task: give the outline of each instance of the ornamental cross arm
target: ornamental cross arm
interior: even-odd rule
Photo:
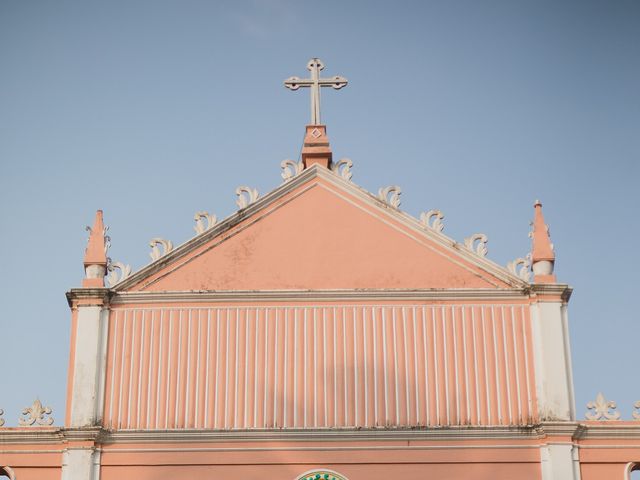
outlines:
[[[311,121],[310,125],[317,125],[321,124],[320,109],[320,91],[321,87],[330,87],[337,90],[342,88],[348,84],[348,80],[341,76],[336,76],[325,78],[320,78],[320,71],[324,69],[324,65],[320,59],[316,58],[312,58],[307,64],[307,68],[311,73],[310,78],[300,78],[296,76],[290,77],[284,81],[285,88],[295,91],[302,87],[310,88],[311,96]]]

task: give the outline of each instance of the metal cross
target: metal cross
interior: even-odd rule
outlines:
[[[311,125],[317,125],[321,124],[320,117],[320,87],[332,87],[337,90],[347,85],[348,81],[345,77],[337,76],[326,78],[320,78],[320,71],[324,69],[324,65],[320,59],[316,58],[312,58],[307,64],[307,68],[311,73],[311,78],[303,79],[294,76],[287,79],[284,82],[285,87],[295,91],[301,87],[309,87],[311,91]]]

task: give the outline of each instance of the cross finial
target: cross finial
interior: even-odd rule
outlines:
[[[307,68],[311,73],[311,78],[302,79],[294,76],[287,79],[284,82],[285,87],[293,90],[297,90],[301,87],[308,87],[311,91],[311,120],[310,125],[321,125],[320,108],[320,87],[331,87],[335,89],[339,89],[347,85],[348,81],[345,77],[337,76],[326,78],[320,78],[320,71],[324,69],[324,65],[320,59],[316,58],[312,58],[307,64]]]

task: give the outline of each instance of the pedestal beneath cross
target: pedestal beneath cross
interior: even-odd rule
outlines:
[[[287,79],[284,83],[286,87],[292,90],[297,90],[300,88],[310,88],[311,94],[311,123],[307,126],[301,155],[303,164],[305,168],[314,164],[318,164],[328,168],[331,166],[332,158],[332,154],[326,130],[326,126],[321,123],[320,110],[320,91],[322,87],[330,87],[335,89],[339,89],[347,85],[348,82],[346,78],[340,76],[336,76],[328,78],[320,78],[320,71],[324,69],[324,64],[317,58],[313,58],[307,63],[307,68],[311,73],[311,78],[302,79],[294,76]]]

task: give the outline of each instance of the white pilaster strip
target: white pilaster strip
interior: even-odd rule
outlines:
[[[505,318],[505,311],[504,306],[501,306],[502,339],[504,356],[505,360],[505,386],[507,397],[508,424],[513,424],[513,418],[511,402],[511,392],[510,371],[509,366],[511,362],[508,355],[507,340]]]
[[[205,356],[206,362],[205,369],[204,404],[202,408],[204,409],[203,425],[201,426],[204,428],[208,428],[209,422],[208,414],[209,410],[209,379],[210,371],[209,373],[210,362],[211,358],[210,357],[211,314],[211,309],[207,309],[207,320],[206,343],[206,352]]]
[[[182,344],[182,312],[181,308],[178,312],[178,338],[177,361],[176,388],[176,398],[174,416],[174,422],[173,427],[178,428],[180,397],[181,364]],[[169,386],[167,390],[170,390]]]
[[[369,391],[368,382],[368,367],[367,334],[367,322],[366,315],[367,309],[364,307],[362,307],[362,319],[363,339],[364,371],[364,427],[372,426],[369,420],[368,389]],[[326,392],[325,394],[325,403],[326,401]],[[325,388],[326,390],[326,383]]]
[[[428,361],[427,338],[428,336],[426,322],[426,315],[425,308],[426,307],[422,306],[421,311],[422,315],[423,339],[424,372],[424,376],[426,403],[425,401],[426,407],[426,424],[430,426],[432,423],[430,408],[430,392],[431,388],[429,383],[428,368],[429,363]]]
[[[374,383],[373,387],[374,399],[374,420],[373,424],[375,427],[378,423],[378,382],[377,377],[378,379],[377,371],[378,371],[377,348],[377,328],[376,324],[377,320],[375,307],[372,307],[371,310],[372,325],[373,331],[373,365],[374,369],[373,376]]]
[[[215,371],[214,398],[213,421],[213,427],[217,429],[218,423],[218,416],[219,394],[218,396],[219,388],[219,382],[220,342],[220,310],[216,308],[216,364]],[[256,349],[256,359],[257,357],[257,347]],[[256,336],[257,339],[257,333]]]
[[[454,364],[454,383],[455,395],[454,395],[456,406],[456,412],[457,424],[460,424],[461,421],[460,416],[460,403],[459,380],[458,355],[457,332],[455,312],[455,307],[451,305],[451,316],[452,330],[453,342]]]
[[[394,373],[394,382],[395,414],[395,424],[398,425],[400,421],[399,406],[399,393],[398,389],[399,385],[398,376],[398,361],[397,346],[396,323],[397,320],[396,315],[396,308],[392,306],[392,341],[393,351]]]
[[[189,400],[191,377],[191,308],[187,313],[187,342],[185,346],[186,352],[185,356],[187,357],[187,369],[184,390],[184,414],[183,427],[187,428],[188,423],[189,419]]]

